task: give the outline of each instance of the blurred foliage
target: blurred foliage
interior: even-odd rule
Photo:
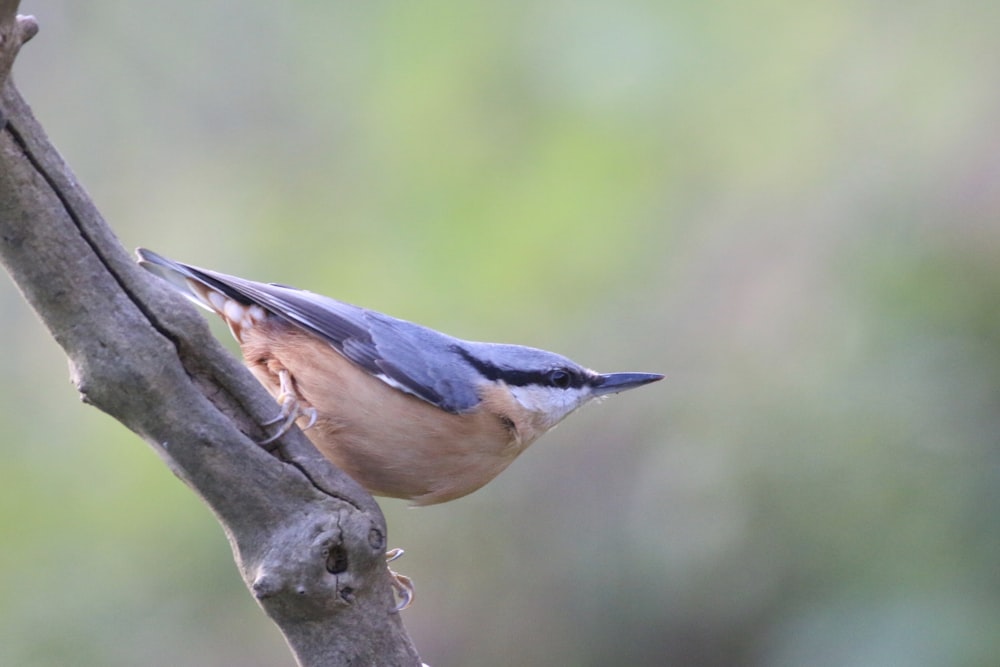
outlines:
[[[1000,652],[1000,135],[998,7],[976,2],[496,2],[135,2],[24,0],[21,12],[37,14],[43,30],[22,52],[15,78],[37,115],[127,246],[144,245],[180,259],[257,279],[299,285],[469,337],[554,348],[598,369],[664,371],[667,381],[576,414],[484,490],[448,505],[416,511],[385,501],[393,544],[408,548],[401,569],[417,581],[418,597],[405,619],[425,660],[434,665],[992,666]],[[220,530],[208,513],[135,436],[74,398],[61,355],[9,284],[0,287],[4,380],[0,387],[0,541],[0,665],[292,665],[281,638],[242,587]]]

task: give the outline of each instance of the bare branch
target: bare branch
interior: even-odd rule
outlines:
[[[38,31],[34,18],[14,16],[18,2],[0,0],[0,76],[4,127],[0,135],[0,260],[69,358],[74,382],[84,400],[113,416],[153,445],[173,471],[207,502],[224,526],[244,581],[266,613],[279,625],[301,665],[417,665],[421,664],[397,613],[385,561],[386,531],[383,515],[369,494],[321,457],[297,428],[282,438],[277,452],[269,453],[254,443],[264,436],[257,424],[274,414],[275,404],[253,377],[223,349],[190,306],[134,264],[52,145],[7,76],[19,47]]]

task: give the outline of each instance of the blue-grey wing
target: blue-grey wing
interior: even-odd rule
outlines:
[[[397,389],[414,395],[449,412],[458,413],[474,408],[480,401],[471,371],[452,350],[459,340],[422,326],[310,292],[282,285],[260,283],[169,261],[173,266],[185,269],[185,277],[196,279],[238,301],[254,303],[325,340],[336,350],[364,370]]]
[[[449,412],[457,413],[466,411],[477,405],[480,399],[476,391],[475,378],[452,350],[459,341],[436,331],[402,320],[309,292],[262,284],[257,290],[258,304],[299,325],[327,341],[339,352],[363,369],[394,387],[412,394]],[[270,297],[265,301],[258,297]]]

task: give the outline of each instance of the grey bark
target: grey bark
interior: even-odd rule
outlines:
[[[283,632],[300,666],[421,664],[399,617],[384,558],[387,536],[384,516],[369,494],[320,456],[298,429],[292,429],[270,453],[255,443],[266,435],[258,425],[276,413],[276,405],[254,378],[212,337],[204,321],[189,304],[136,266],[52,145],[7,75],[19,48],[38,31],[33,17],[16,17],[17,0],[0,0],[0,69],[2,128],[0,135],[0,261],[69,358],[71,375],[83,401],[113,416],[152,445],[170,468],[208,504],[225,530],[244,581],[258,603]]]

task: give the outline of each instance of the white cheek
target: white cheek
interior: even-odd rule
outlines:
[[[533,386],[521,387],[513,386],[509,388],[513,396],[526,410],[539,415],[543,415],[549,428],[554,426],[585,401],[585,394],[580,390],[562,390],[544,387]]]
[[[509,386],[511,393],[521,406],[531,412],[547,412],[552,401],[540,387],[532,386]]]

